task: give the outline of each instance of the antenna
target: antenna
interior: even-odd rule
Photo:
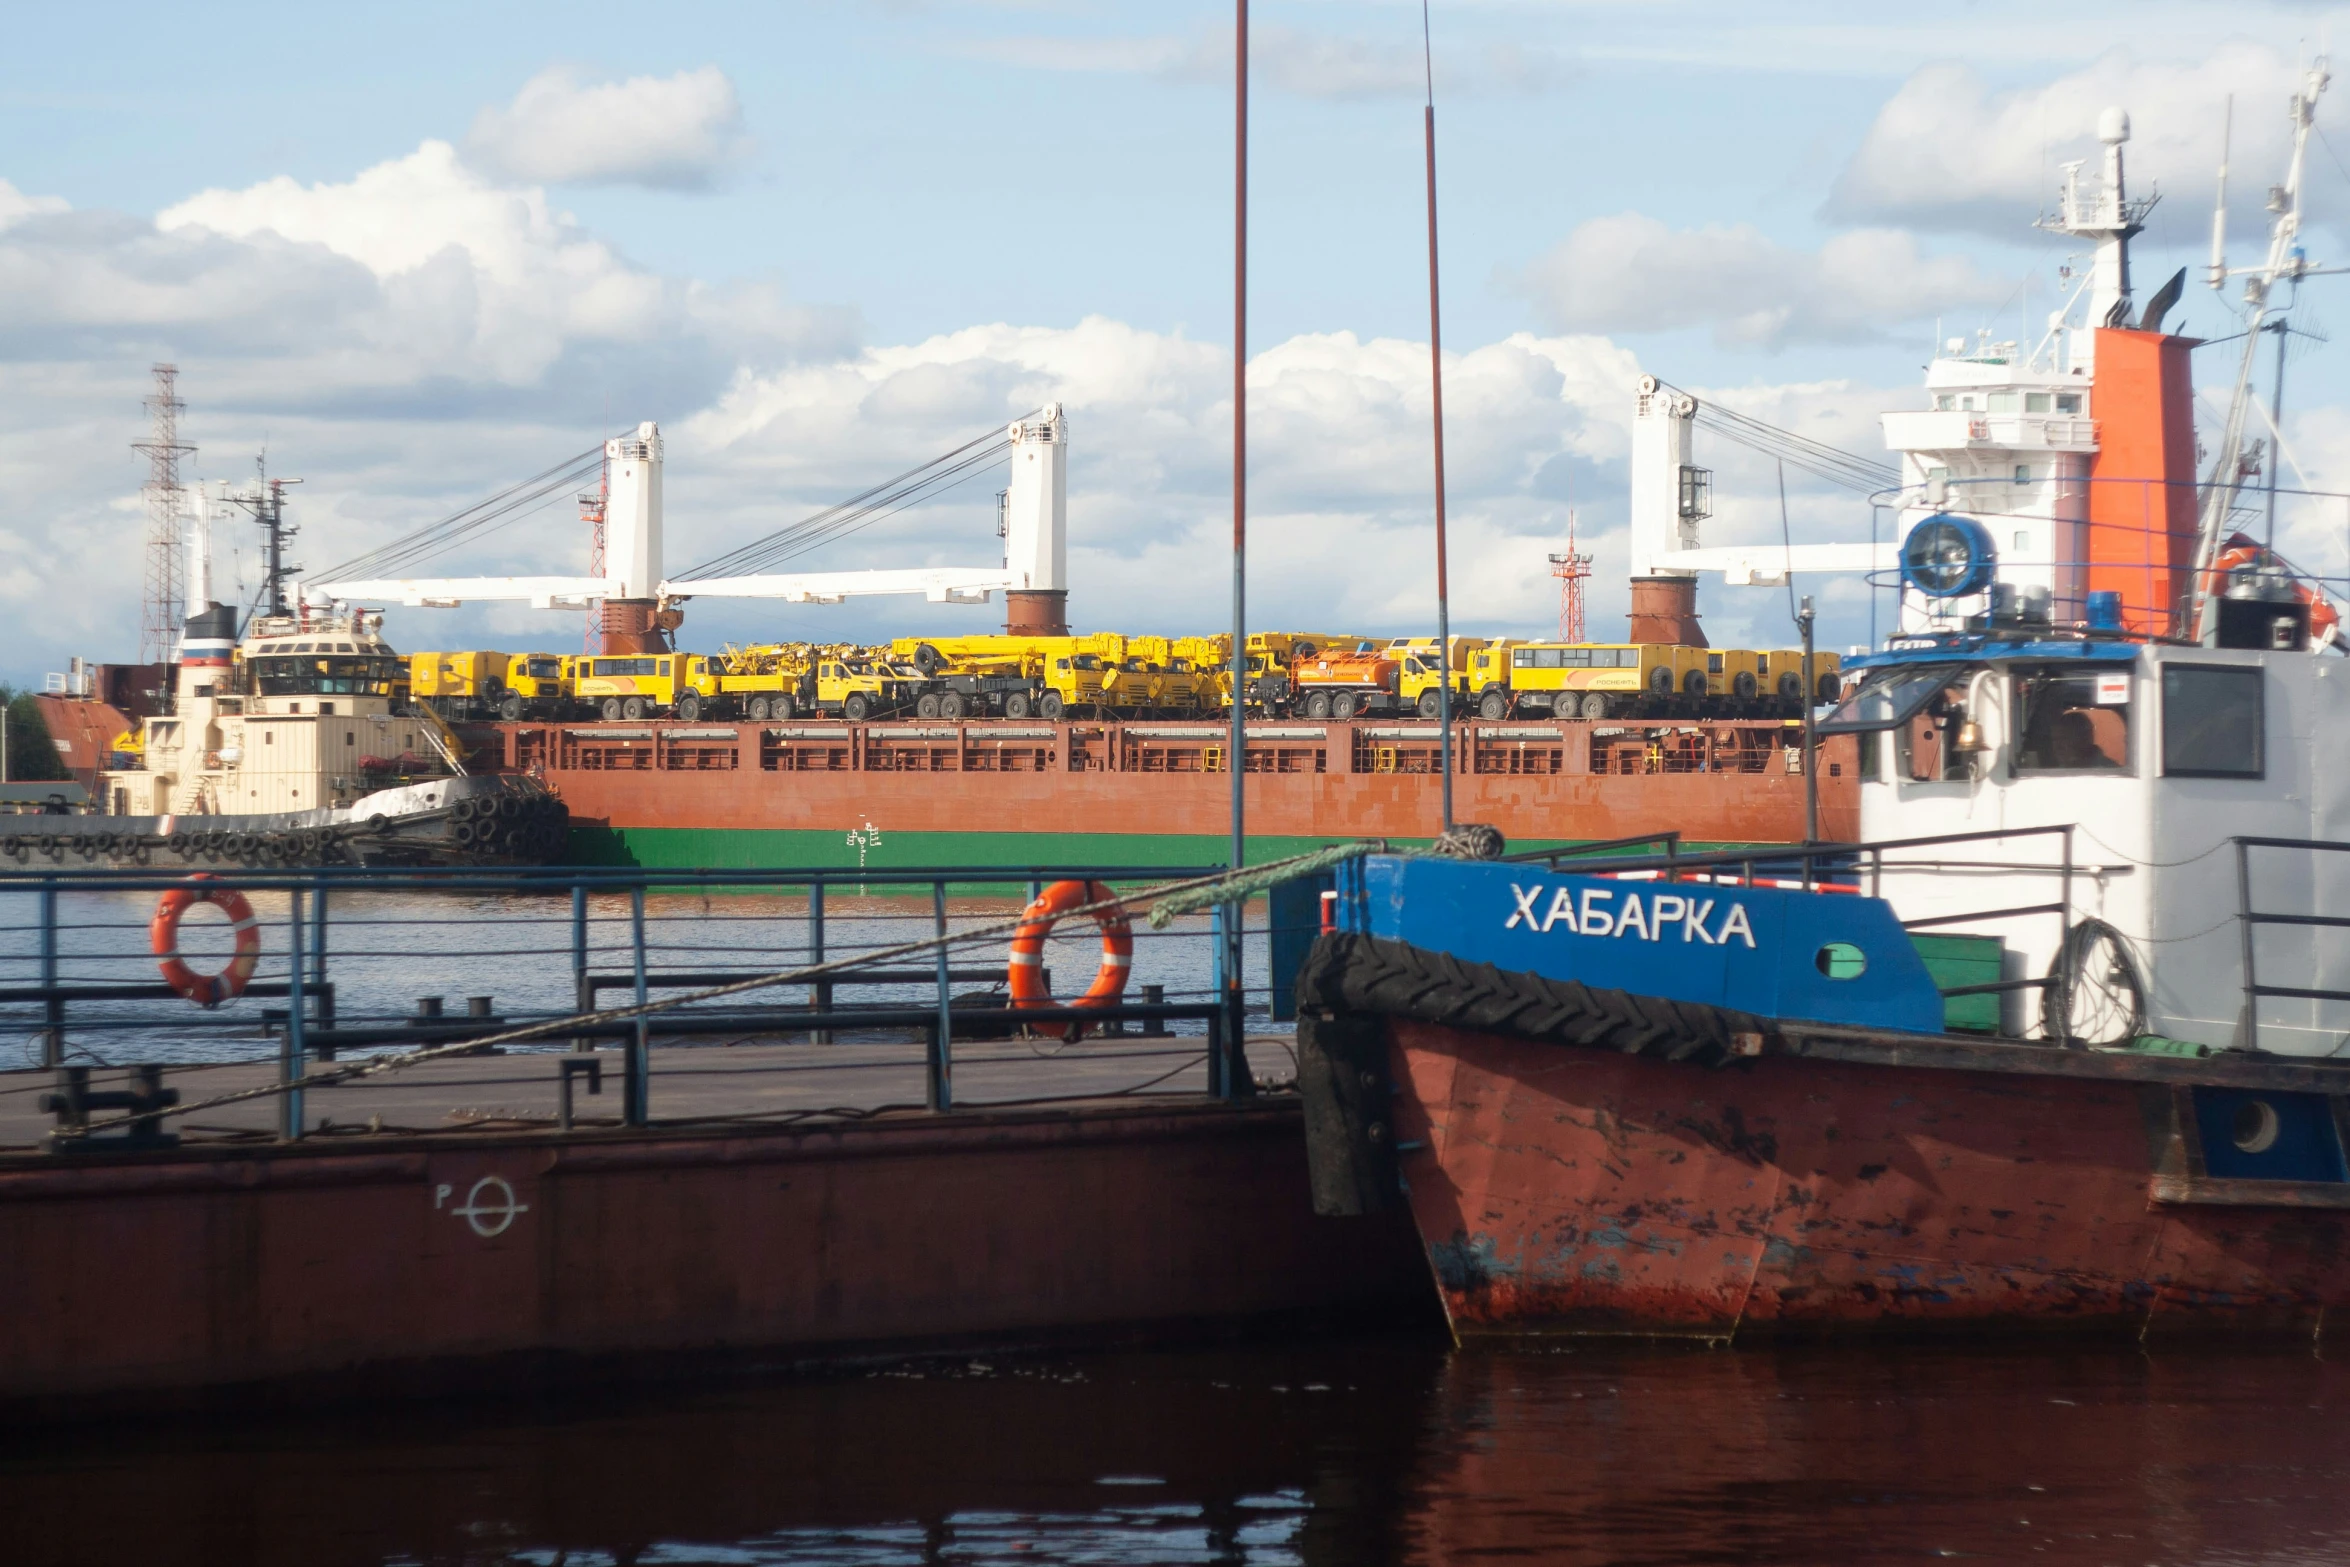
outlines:
[[[1561,581],[1561,591],[1558,636],[1562,643],[1577,644],[1584,642],[1587,636],[1585,584],[1590,577],[1594,558],[1591,554],[1577,549],[1577,519],[1575,509],[1569,508],[1566,551],[1547,555],[1552,575]]]
[[[2226,194],[2229,149],[2232,127],[2232,93],[2224,99],[2222,139],[2217,179],[2217,190],[2212,231],[2211,260],[2206,282],[2215,291],[2223,289],[2227,275],[2224,253],[2226,218]]]
[[[182,580],[184,491],[179,472],[180,457],[194,454],[195,447],[178,439],[178,418],[186,405],[176,396],[177,365],[167,363],[153,364],[154,392],[145,402],[153,424],[149,440],[134,443],[134,449],[150,459],[150,475],[144,490],[149,519],[144,555],[145,565],[140,658],[142,663],[167,663],[177,658],[184,609]]]

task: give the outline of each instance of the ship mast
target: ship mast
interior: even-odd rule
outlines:
[[[257,613],[278,618],[292,613],[285,585],[302,567],[285,563],[285,546],[300,531],[285,521],[285,489],[302,480],[267,477],[266,456],[256,458],[256,481],[251,489],[225,498],[251,512],[264,533],[264,577],[256,596]]]
[[[2245,427],[2251,407],[2253,364],[2279,282],[2342,272],[2344,268],[2312,268],[2298,242],[2300,223],[2299,197],[2307,143],[2317,102],[2330,81],[2326,57],[2320,56],[2307,72],[2289,104],[2293,139],[2285,182],[2271,189],[2268,204],[2274,215],[2266,257],[2260,265],[2231,271],[2224,263],[2225,152],[2223,148],[2219,214],[2215,215],[2213,260],[2207,280],[2216,291],[2231,276],[2245,277],[2244,347],[2223,433],[2206,486],[2195,567],[2190,589],[2191,635],[2198,641],[2207,636],[2213,611],[2210,573],[2222,544],[2242,481]],[[2280,334],[2277,352],[2285,348]]]

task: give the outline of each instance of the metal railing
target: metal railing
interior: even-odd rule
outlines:
[[[575,1081],[599,1093],[608,1067],[619,1080],[622,1125],[654,1124],[654,1050],[720,1042],[793,1045],[779,1071],[911,1067],[902,1046],[918,1043],[924,1105],[937,1112],[956,1107],[957,1044],[1034,1035],[1061,1041],[1053,1060],[1124,1063],[1156,1071],[1172,1058],[1213,1096],[1239,1098],[1254,1087],[1245,1053],[1247,1018],[1272,1004],[1262,958],[1245,959],[1258,984],[1226,985],[1221,933],[1230,905],[1156,931],[1134,920],[1131,986],[1111,1006],[1012,1006],[1003,991],[1005,928],[1046,883],[1074,879],[1129,890],[1216,874],[1216,867],[1014,866],[888,870],[330,869],[206,876],[108,868],[0,876],[0,1030],[15,1021],[32,1036],[31,1066],[55,1074],[62,1106],[94,1103],[88,1071],[274,1069],[278,1136],[305,1136],[305,1079],[373,1051],[462,1046],[524,1030],[547,1034],[510,1048],[554,1056],[562,1126],[572,1125]],[[165,891],[231,887],[252,903],[262,942],[258,968],[233,1001],[201,1010],[158,977],[147,909]],[[1097,930],[1082,916],[1054,933],[1065,966],[1092,974]],[[196,969],[216,967],[204,935],[226,956],[226,926],[187,918],[179,934]],[[989,931],[986,966],[950,958],[972,931]],[[690,994],[811,969],[821,971],[713,999]],[[1261,954],[1268,931],[1261,917],[1242,926],[1250,950]],[[983,1073],[1007,1064],[980,1050],[966,1064]]]
[[[2242,972],[2243,1012],[2241,1048],[2259,1050],[2260,998],[2350,1002],[2350,989],[2274,985],[2259,981],[2255,935],[2260,925],[2350,930],[2350,916],[2264,912],[2253,907],[2251,855],[2255,849],[2284,850],[2299,854],[2350,853],[2350,842],[2243,836],[2230,839],[2235,849]]]

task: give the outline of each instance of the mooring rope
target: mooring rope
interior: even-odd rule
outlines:
[[[621,1008],[578,1013],[493,1034],[413,1049],[185,1104],[135,1112],[79,1126],[75,1133],[84,1136],[315,1087],[331,1086],[500,1045],[527,1042],[578,1031],[583,1025],[610,1025],[750,991],[818,980],[872,964],[1008,935],[1029,922],[1024,915],[975,929],[933,936],[824,963],[779,971]],[[1153,929],[1162,929],[1179,914],[1243,898],[1375,850],[1378,845],[1359,842],[1311,852],[1233,873],[1225,872],[1090,902],[1061,912],[1064,918],[1127,909],[1157,898],[1149,916]],[[1181,902],[1162,917],[1159,906]]]

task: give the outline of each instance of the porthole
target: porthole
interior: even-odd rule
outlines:
[[[2247,1154],[2258,1154],[2268,1151],[2277,1141],[2280,1130],[2280,1119],[2274,1107],[2264,1100],[2250,1099],[2241,1104],[2234,1113],[2230,1124],[2231,1138],[2237,1150]]]
[[[1861,949],[1849,943],[1831,942],[1821,947],[1815,957],[1816,966],[1823,975],[1833,980],[1848,980],[1860,977],[1866,970],[1867,960]]]

